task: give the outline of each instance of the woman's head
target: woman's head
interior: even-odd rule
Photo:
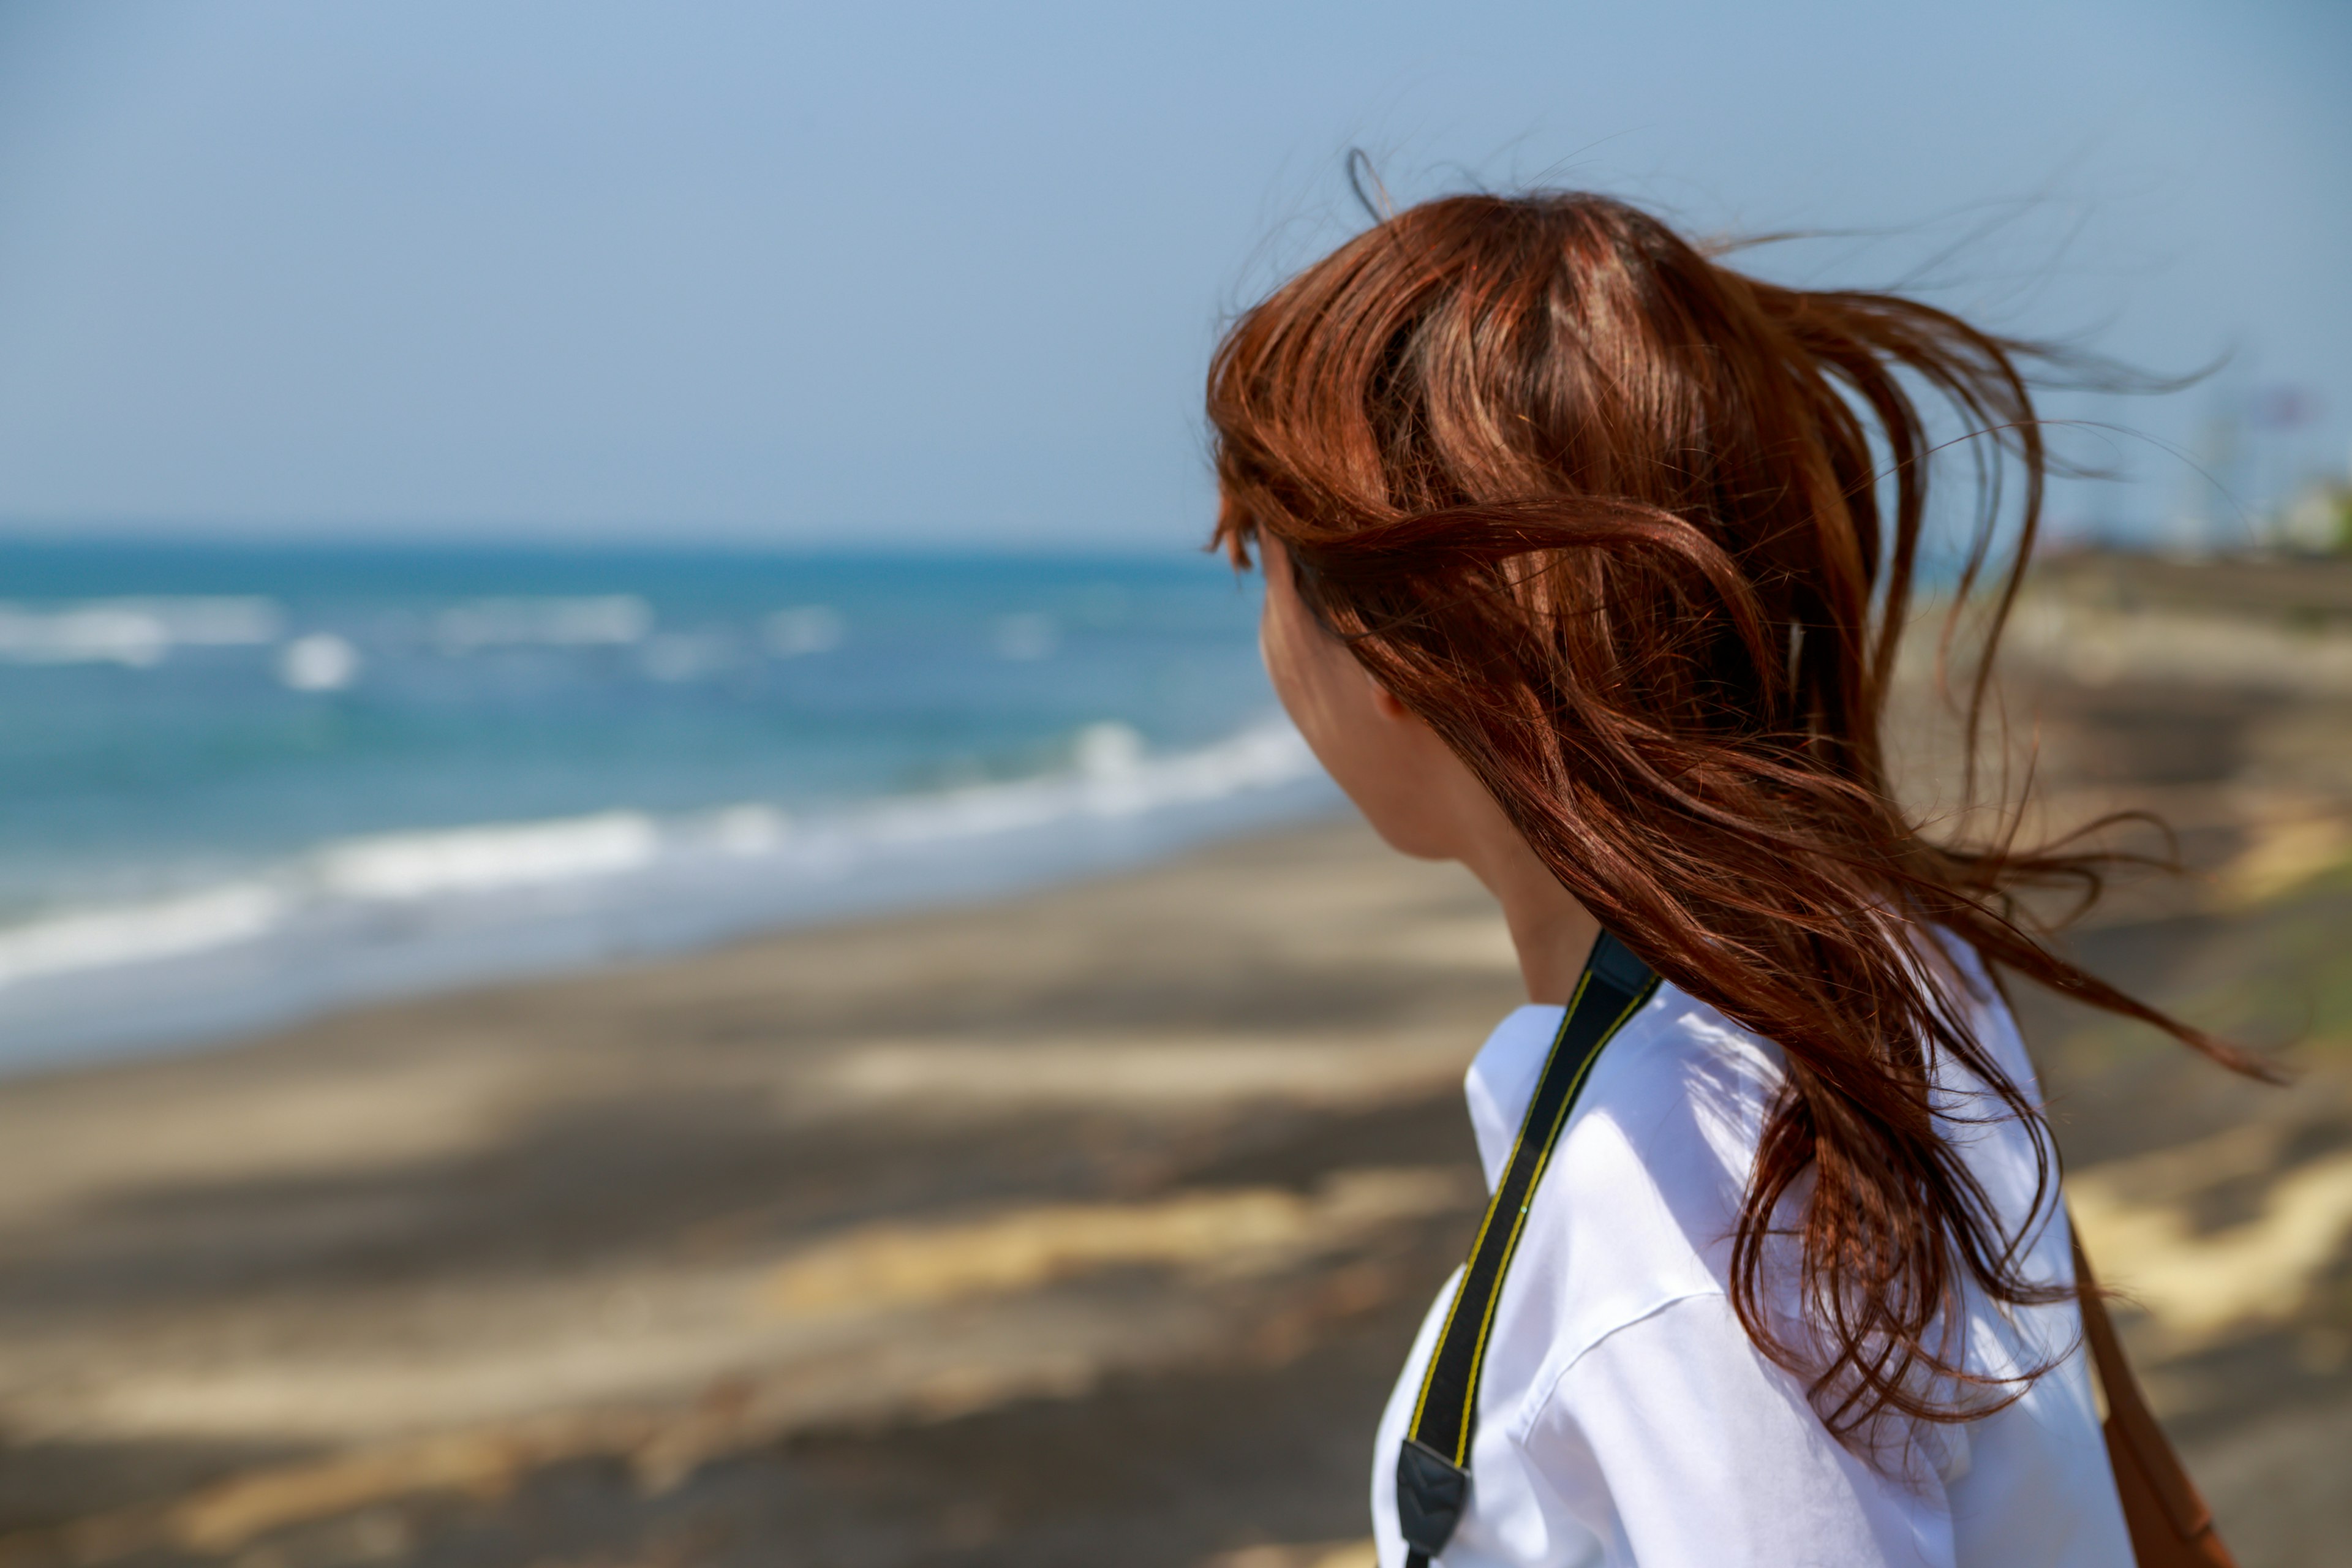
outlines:
[[[1243,319],[1219,349],[1209,392],[1223,507],[1217,531],[1240,560],[1260,537],[1288,548],[1308,602],[1336,632],[1403,634],[1406,620],[1426,623],[1432,574],[1459,587],[1508,582],[1519,610],[1558,625],[1587,609],[1625,627],[1672,629],[1664,658],[1575,674],[1640,679],[1650,717],[1698,734],[1741,727],[1803,735],[1844,777],[1876,779],[1875,715],[1892,638],[1905,613],[1925,495],[1922,426],[1898,371],[1916,371],[2040,468],[2030,402],[2005,344],[1927,307],[1883,297],[1777,289],[1721,266],[1654,218],[1607,197],[1562,194],[1442,199],[1395,216],[1309,268]],[[1892,516],[1880,516],[1874,426],[1895,481]],[[1367,653],[1402,656],[1394,635],[1375,638]]]
[[[1929,1331],[1964,1276],[2011,1302],[2037,1298],[1926,1094],[1939,1060],[1958,1062],[2029,1121],[2034,1110],[1961,1026],[1917,940],[1924,928],[1953,930],[1997,963],[2205,1043],[2053,955],[2014,919],[2021,884],[2095,874],[2086,859],[1932,842],[1893,799],[1879,734],[1927,515],[1928,439],[1916,395],[1938,396],[2025,479],[2019,552],[2032,542],[2043,457],[2020,361],[2032,352],[1927,305],[1885,294],[1790,289],[1745,276],[1627,204],[1590,195],[1450,197],[1395,215],[1297,276],[1235,322],[1214,356],[1208,393],[1223,501],[1216,533],[1238,563],[1278,550],[1303,616],[1360,665],[1382,700],[1428,726],[1565,889],[1669,979],[1784,1048],[1790,1086],[1764,1133],[1735,1249],[1733,1299],[1759,1346],[1816,1376],[1815,1398],[1834,1430],[1861,1434],[1879,1412],[1949,1419],[2014,1391],[1970,1389]],[[1769,1233],[1793,1224],[1801,1239],[1803,1325],[1777,1321],[1765,1297]],[[1997,522],[1988,483],[1963,587],[1985,562]],[[2016,560],[1994,578],[2005,605]]]

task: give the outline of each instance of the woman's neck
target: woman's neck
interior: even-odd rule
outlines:
[[[1501,834],[1483,833],[1463,861],[1499,902],[1517,955],[1529,1002],[1560,1005],[1568,1001],[1601,931],[1599,921],[1559,881],[1513,827],[1503,822]]]

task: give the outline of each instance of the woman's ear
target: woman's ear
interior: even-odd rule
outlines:
[[[1370,683],[1376,710],[1383,718],[1394,721],[1409,720],[1414,717],[1401,700],[1367,670],[1364,678]]]

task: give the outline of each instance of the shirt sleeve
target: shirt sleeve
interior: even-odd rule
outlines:
[[[1933,1473],[1906,1479],[1885,1477],[1838,1443],[1813,1414],[1800,1381],[1757,1352],[1725,1297],[1712,1293],[1682,1298],[1611,1333],[1572,1362],[1537,1410],[1524,1438],[1529,1471],[1561,1481],[1551,1500],[1600,1539],[1608,1568],[1953,1568],[1952,1537],[1942,1484]]]

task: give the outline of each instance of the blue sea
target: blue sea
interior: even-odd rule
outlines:
[[[1203,556],[1154,558],[21,542],[0,543],[0,1071],[220,1037],[362,1000],[691,947],[789,924],[982,897],[1149,859],[1187,845],[1329,808],[1337,797],[1275,705],[1255,652],[1255,586]]]

